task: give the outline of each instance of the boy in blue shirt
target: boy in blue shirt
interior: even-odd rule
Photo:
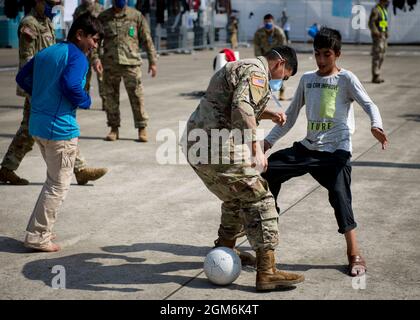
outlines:
[[[330,203],[334,209],[336,219],[339,227],[338,232],[344,234],[347,244],[347,252],[349,263],[349,274],[354,277],[365,273],[367,269],[365,261],[361,256],[357,245],[355,229],[357,225],[353,216],[350,184],[351,178],[351,168],[350,161],[352,149],[351,134],[353,128],[352,117],[352,102],[356,101],[370,117],[371,123],[371,133],[381,144],[384,150],[388,142],[386,135],[383,130],[381,117],[378,108],[372,101],[356,76],[351,72],[337,66],[336,61],[341,53],[341,35],[337,30],[322,28],[314,38],[314,49],[318,70],[305,73],[301,79],[293,100],[286,112],[287,122],[284,126],[275,126],[264,140],[265,150],[270,149],[275,142],[286,134],[294,125],[302,107],[306,104],[306,114],[308,122],[306,138],[299,142],[295,142],[292,147],[273,153],[268,159],[268,168],[264,176],[268,181],[270,190],[276,200],[280,190],[282,183],[292,178],[309,173],[324,187],[328,190]]]
[[[97,46],[101,27],[98,21],[89,14],[84,14],[75,20],[70,29],[67,42],[58,43],[39,52],[21,69],[16,78],[17,83],[31,96],[31,111],[29,125],[29,131],[39,146],[43,157],[47,165],[47,178],[34,209],[26,230],[25,246],[36,250],[49,252],[61,250],[59,246],[52,242],[54,238],[52,231],[59,209],[69,189],[77,150],[78,138],[80,134],[79,126],[76,120],[76,108],[89,109],[92,100],[84,89],[88,67],[87,54]]]

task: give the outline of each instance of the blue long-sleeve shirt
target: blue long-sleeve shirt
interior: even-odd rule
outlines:
[[[91,99],[84,89],[88,67],[88,62],[86,56],[77,46],[70,42],[63,42],[44,49],[38,53],[21,69],[16,78],[17,82],[21,88],[31,95],[31,110],[29,124],[29,131],[32,136],[36,136],[50,140],[66,140],[71,139],[80,135],[80,131],[79,126],[76,120],[76,111],[77,107],[88,109],[91,104]]]

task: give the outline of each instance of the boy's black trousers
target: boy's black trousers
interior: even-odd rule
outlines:
[[[294,177],[301,176],[308,173],[324,187],[328,190],[330,203],[334,209],[335,216],[339,227],[338,232],[343,233],[355,229],[357,225],[354,219],[352,207],[352,199],[350,186],[351,182],[351,167],[350,163],[351,153],[344,150],[338,150],[332,153],[328,152],[313,151],[308,149],[298,142],[295,142],[292,147],[275,152],[268,159],[268,170],[261,175],[268,181],[270,190],[276,200],[276,207],[278,212],[281,212],[277,202],[277,197],[280,191],[282,183]]]

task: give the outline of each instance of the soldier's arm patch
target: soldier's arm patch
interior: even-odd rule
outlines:
[[[251,84],[258,87],[264,88],[266,84],[266,79],[262,77],[256,76],[255,75],[251,77]]]
[[[265,95],[266,95],[268,86],[267,85],[267,81],[265,77],[257,75],[256,76],[255,74],[251,76],[250,87],[250,94],[252,102],[257,105]]]

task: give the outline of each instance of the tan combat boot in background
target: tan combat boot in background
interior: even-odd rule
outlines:
[[[6,183],[8,182],[12,185],[28,185],[29,183],[29,181],[25,179],[19,177],[15,172],[4,167],[3,166],[0,170],[0,182]]]
[[[273,290],[277,288],[277,287],[290,286],[297,284],[304,281],[304,276],[297,274],[283,272],[276,269],[275,264],[274,250],[266,249],[259,249],[257,252],[257,264],[256,287],[256,291],[262,291]]]
[[[83,185],[87,184],[88,181],[94,181],[100,178],[106,174],[108,170],[107,168],[85,168],[75,173],[76,178],[77,182],[79,185]]]
[[[148,141],[147,132],[145,127],[141,128],[139,128],[138,131],[138,141],[141,142],[146,142]]]
[[[106,141],[117,141],[115,140],[119,139],[119,131],[118,127],[111,127],[111,130],[105,138]]]
[[[236,239],[232,240],[227,240],[219,237],[218,239],[214,241],[215,247],[227,247],[233,249],[234,251],[239,257],[243,266],[247,265],[256,267],[256,261],[255,257],[251,254],[246,252],[242,252],[236,248],[235,249]]]

